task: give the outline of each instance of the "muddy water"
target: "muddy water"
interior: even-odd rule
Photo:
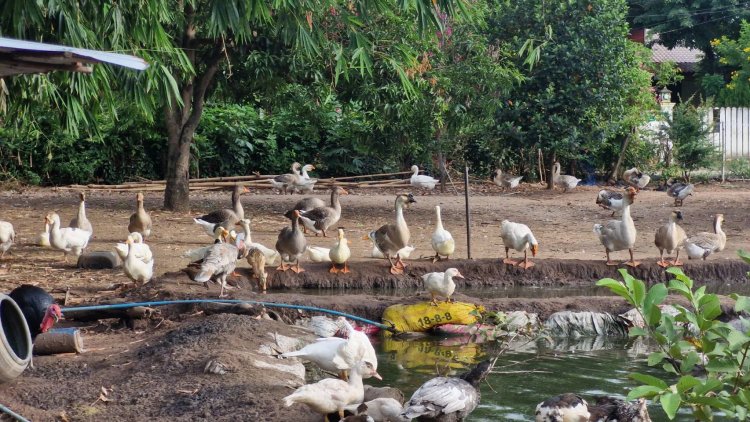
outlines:
[[[481,387],[482,397],[481,404],[467,420],[475,422],[506,421],[533,421],[535,408],[538,403],[552,396],[567,392],[573,392],[593,401],[593,396],[602,395],[624,397],[636,384],[628,378],[628,373],[639,372],[660,376],[665,375],[660,369],[647,367],[646,360],[649,348],[642,343],[618,339],[588,339],[579,340],[559,340],[552,344],[544,342],[516,345],[502,355],[497,364],[496,370]],[[498,345],[466,344],[457,339],[397,341],[383,338],[376,347],[379,354],[379,371],[387,382],[402,389],[407,398],[425,381],[435,376],[436,367],[453,375],[498,351]],[[667,419],[660,406],[651,404],[649,410],[653,421],[663,421]],[[690,416],[678,415],[677,421],[691,421]]]

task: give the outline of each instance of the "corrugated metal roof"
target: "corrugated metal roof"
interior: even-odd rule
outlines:
[[[107,63],[138,70],[145,70],[149,65],[146,61],[136,56],[51,44],[33,42],[0,37],[0,77],[18,74],[31,73],[45,73],[50,71],[59,70],[83,72],[91,72],[91,67],[85,64]]]

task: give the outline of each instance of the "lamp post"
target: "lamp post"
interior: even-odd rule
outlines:
[[[658,92],[660,104],[661,103],[671,103],[671,97],[672,91],[665,87],[664,87]]]

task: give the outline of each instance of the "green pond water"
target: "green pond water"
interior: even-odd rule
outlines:
[[[628,341],[624,339],[587,338],[579,340],[554,340],[555,344],[544,342],[517,345],[504,352],[497,363],[495,372],[481,385],[481,405],[466,419],[473,422],[508,421],[533,421],[536,405],[549,397],[566,392],[574,392],[591,401],[599,394],[623,398],[637,384],[628,378],[628,373],[639,372],[663,376],[661,369],[647,367],[646,360],[650,348],[639,341]],[[466,344],[455,338],[404,341],[382,338],[375,347],[379,355],[378,372],[384,377],[384,382],[370,380],[372,385],[389,385],[399,387],[407,398],[423,383],[436,375],[436,367],[440,368],[442,374],[455,375],[500,350],[497,345]],[[650,404],[649,409],[653,421],[668,421],[659,405]],[[679,414],[677,421],[691,421],[689,414]]]

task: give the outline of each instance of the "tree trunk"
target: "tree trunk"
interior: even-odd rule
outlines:
[[[164,208],[173,211],[186,212],[190,210],[189,193],[189,168],[190,148],[193,138],[192,134],[177,134],[173,137],[171,133],[168,141],[168,156],[166,178],[166,184],[164,202]]]
[[[622,148],[617,161],[614,165],[609,175],[608,174],[608,179],[609,183],[615,183],[617,180],[619,172],[619,169],[622,164],[626,152],[632,137],[634,131],[631,131],[625,138],[622,143]]]

